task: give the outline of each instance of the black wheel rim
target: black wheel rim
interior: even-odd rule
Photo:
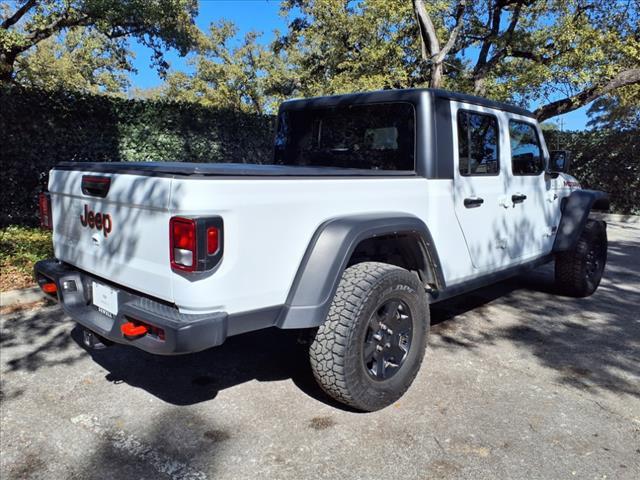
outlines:
[[[601,252],[595,247],[592,247],[588,252],[586,258],[586,276],[588,280],[596,280],[601,268],[602,264]]]
[[[404,301],[397,299],[390,299],[381,304],[373,314],[369,321],[364,343],[363,356],[364,365],[370,377],[377,381],[387,380],[398,372],[407,358],[412,343],[413,321],[410,310]]]

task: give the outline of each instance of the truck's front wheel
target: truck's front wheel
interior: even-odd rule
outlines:
[[[364,262],[348,268],[344,273],[324,324],[320,326],[310,349],[311,364],[315,378],[325,392],[335,399],[360,410],[373,411],[386,407],[400,398],[412,383],[420,367],[425,350],[429,325],[429,310],[424,290],[417,276],[407,270],[388,264],[373,262]]]
[[[576,297],[585,297],[590,295],[597,289],[603,274],[607,257],[607,236],[605,223],[601,221],[588,220],[582,233],[574,249],[557,255],[555,263],[555,279],[560,290],[568,295]]]

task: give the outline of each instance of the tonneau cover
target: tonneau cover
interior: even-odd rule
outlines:
[[[351,169],[332,167],[316,167],[230,163],[198,163],[176,162],[62,162],[55,166],[53,170],[72,170],[88,172],[131,174],[154,176],[227,176],[231,177],[246,176],[256,176],[260,177],[269,176],[280,177],[285,176],[350,176],[365,176],[369,177],[376,176],[392,177],[405,176],[416,176],[415,171],[400,171],[357,169]]]

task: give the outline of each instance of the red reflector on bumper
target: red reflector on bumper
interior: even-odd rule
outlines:
[[[57,286],[55,283],[51,282],[49,283],[45,283],[41,285],[41,289],[46,293],[50,294],[54,294],[57,293]]]
[[[121,331],[125,336],[132,337],[138,336],[146,334],[148,330],[145,325],[137,325],[131,322],[127,322],[121,325]]]

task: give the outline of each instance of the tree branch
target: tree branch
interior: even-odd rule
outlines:
[[[498,0],[493,7],[493,9],[487,28],[490,28],[490,32],[485,36],[481,46],[476,65],[475,70],[480,71],[484,66],[486,64],[489,51],[499,32],[501,18],[503,6]],[[490,8],[490,2],[488,2]]]
[[[442,81],[444,59],[454,46],[463,23],[463,18],[466,5],[466,0],[459,0],[455,12],[455,23],[447,41],[443,48],[441,48],[435,27],[425,7],[423,0],[413,0],[414,9],[418,22],[421,40],[421,52],[423,61],[428,62],[431,70],[430,85],[431,88],[440,88]]]
[[[618,88],[629,85],[640,83],[640,68],[636,69],[631,69],[620,72],[606,83],[590,87],[575,95],[559,100],[555,101],[536,109],[534,113],[539,121],[543,121],[558,115],[564,114],[573,111]]]
[[[414,8],[418,21],[421,36],[422,48],[422,57],[424,61],[430,61],[432,57],[438,54],[440,50],[440,45],[435,28],[422,0],[414,0]]]
[[[7,29],[18,22],[37,2],[37,0],[28,0],[12,15],[5,19],[0,26],[0,28]]]
[[[497,1],[493,7],[493,13],[489,24],[491,31],[484,37],[478,59],[473,71],[474,89],[474,93],[479,94],[484,94],[485,86],[485,78],[488,72],[493,68],[504,58],[508,55],[508,49],[504,47],[495,52],[489,59],[487,58],[491,47],[499,41],[504,41],[509,44],[519,20],[524,0],[516,0],[514,9],[509,24],[504,32],[500,35],[500,27],[503,10],[508,6],[513,5],[506,1]]]
[[[438,63],[442,62],[454,46],[463,23],[462,21],[466,5],[466,0],[460,0],[457,6],[455,16],[455,24],[450,34],[448,41],[438,54],[435,60]]]

